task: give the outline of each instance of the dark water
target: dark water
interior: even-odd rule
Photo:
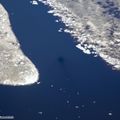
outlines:
[[[57,23],[53,22],[58,18],[46,13],[50,9],[42,4],[35,6],[30,4],[29,0],[1,0],[1,2],[9,13],[12,26],[13,30],[20,42],[22,48],[24,52],[33,62],[36,66],[40,72],[40,78],[41,84],[36,84],[28,86],[20,87],[12,87],[0,86],[0,115],[14,115],[15,120],[75,120],[81,119],[82,120],[119,120],[120,118],[120,72],[112,70],[104,61],[99,58],[95,58],[89,55],[86,55],[76,48],[74,40],[70,36],[69,34],[57,32],[60,27],[64,27],[63,23]],[[42,114],[37,113],[42,111]],[[107,114],[112,113],[112,116]]]

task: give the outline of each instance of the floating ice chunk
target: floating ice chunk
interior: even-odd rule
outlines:
[[[58,32],[62,32],[63,30],[61,27],[58,31]]]
[[[112,116],[112,112],[109,112],[108,115],[111,116]]]
[[[48,13],[55,13],[51,10],[49,10]]]
[[[88,49],[86,49],[79,44],[76,46],[76,47],[80,49],[85,53],[87,54],[91,54],[90,50]]]
[[[31,1],[30,2],[34,5],[38,5],[38,2],[35,0]]]
[[[38,114],[43,115],[43,112],[38,112]]]
[[[10,27],[9,17],[6,11],[0,3],[0,84],[7,85],[14,85],[12,86],[19,85],[26,85],[35,83],[39,79],[39,75],[38,71],[35,66],[24,54],[20,48],[20,45],[17,39],[12,31]]]

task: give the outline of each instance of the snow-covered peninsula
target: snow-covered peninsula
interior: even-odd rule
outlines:
[[[5,85],[19,86],[20,85],[27,85],[35,83],[39,78],[39,73],[36,67],[35,66],[28,57],[25,56],[20,47],[20,45],[15,35],[12,30],[9,19],[9,16],[7,12],[4,7],[0,4],[0,84]]]

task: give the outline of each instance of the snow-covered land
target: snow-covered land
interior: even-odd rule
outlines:
[[[79,43],[75,46],[77,47],[87,54],[92,54],[95,56],[99,56],[112,66],[113,66],[114,69],[119,70],[120,70],[120,1],[118,0],[38,0],[36,1],[41,2],[51,7],[51,10],[47,13],[51,13],[55,16],[59,16],[60,17],[60,21],[64,22],[67,27],[68,28],[63,31],[70,33],[74,38],[77,38],[77,43]]]
[[[11,28],[10,22],[9,20],[9,16],[7,12],[1,4],[0,5],[0,84],[7,85],[14,85],[12,86],[19,85],[26,85],[35,83],[38,79],[39,78],[39,74],[38,71],[33,63],[25,56],[20,47],[20,45],[18,41]]]

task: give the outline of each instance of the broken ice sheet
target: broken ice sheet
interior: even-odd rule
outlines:
[[[39,77],[39,74],[37,69],[33,63],[26,57],[20,48],[20,45],[17,39],[12,31],[10,27],[10,23],[8,14],[7,12],[1,4],[0,5],[0,84],[5,85],[14,85],[12,86],[27,85],[32,84],[38,81]]]

